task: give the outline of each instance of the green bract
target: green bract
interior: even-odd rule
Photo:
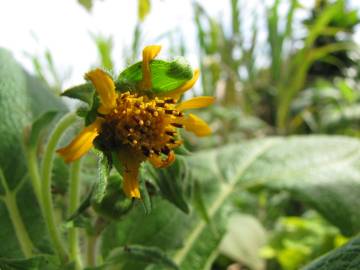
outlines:
[[[150,63],[152,78],[152,88],[148,93],[157,94],[164,94],[176,89],[192,78],[193,74],[193,71],[190,65],[185,58],[179,57],[172,61],[154,60]],[[142,62],[134,64],[122,71],[115,82],[117,90],[121,92],[127,91],[134,92],[138,92],[137,85],[142,79],[142,71],[141,66]],[[62,95],[68,97],[80,100],[88,104],[93,110],[93,104],[95,89],[90,83],[86,83],[71,88],[65,91]]]

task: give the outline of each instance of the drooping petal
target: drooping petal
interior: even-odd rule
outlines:
[[[124,148],[119,150],[119,154],[118,156],[120,161],[123,166],[123,188],[124,192],[128,197],[133,198],[140,198],[140,194],[138,177],[140,165],[143,160],[142,155],[134,151],[129,148]]]
[[[166,93],[165,96],[173,98],[177,100],[181,95],[182,94],[193,87],[197,80],[198,80],[200,73],[198,69],[197,68],[194,72],[192,79],[186,82],[178,88],[176,89]]]
[[[103,114],[107,114],[116,106],[116,102],[117,94],[116,94],[114,81],[112,79],[107,73],[100,69],[96,69],[87,73],[86,72],[85,78],[91,81],[95,88],[100,98],[101,104],[98,110],[99,112]]]
[[[177,110],[184,111],[182,110],[192,109],[196,109],[206,107],[214,103],[215,99],[214,97],[208,96],[198,96],[200,97],[195,97],[180,103],[181,104],[177,105]]]
[[[161,157],[157,155],[153,155],[149,157],[149,160],[152,165],[157,168],[163,168],[171,165],[175,160],[175,155],[173,151],[171,151],[168,155],[166,159],[162,159]]]
[[[200,137],[206,136],[211,134],[211,129],[206,122],[197,116],[193,114],[189,114],[182,122],[186,130],[192,132],[196,135]]]
[[[137,164],[126,168],[125,169],[123,175],[123,180],[124,180],[123,184],[123,188],[124,192],[128,197],[133,198],[140,198],[139,184],[138,179],[138,175],[140,163]]]
[[[140,84],[140,88],[143,90],[150,90],[152,87],[151,77],[150,62],[152,60],[157,56],[161,49],[161,46],[155,45],[152,45],[145,47],[142,54],[143,59],[142,62],[142,74],[143,78],[141,83]]]
[[[96,138],[100,131],[103,119],[97,118],[93,123],[83,129],[72,141],[69,145],[63,148],[56,150],[64,159],[67,163],[74,161],[78,159],[84,155],[90,150],[93,145],[93,140]]]

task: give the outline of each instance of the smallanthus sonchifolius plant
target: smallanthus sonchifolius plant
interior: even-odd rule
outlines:
[[[314,209],[333,226],[337,228],[334,233],[351,237],[357,235],[360,229],[359,203],[360,145],[358,139],[336,136],[305,136],[260,138],[207,149],[187,155],[180,132],[182,128],[200,137],[211,134],[209,126],[201,119],[186,110],[207,107],[214,102],[214,97],[197,97],[183,101],[181,95],[193,86],[199,76],[182,57],[167,61],[154,59],[160,51],[160,46],[147,46],[143,52],[143,60],[127,68],[116,77],[100,69],[93,70],[84,75],[88,82],[65,91],[62,95],[83,101],[85,106],[63,116],[46,137],[44,132],[66,108],[60,99],[51,94],[23,71],[6,51],[0,49],[0,107],[3,113],[0,123],[0,255],[0,269],[32,269],[36,270],[71,269],[80,270],[123,269],[130,270],[147,269],[211,269],[214,262],[221,263],[220,253],[234,261],[243,263],[255,270],[263,270],[265,263],[260,257],[257,246],[265,242],[254,229],[255,217],[246,230],[236,230],[246,227],[246,217],[229,218],[230,214],[239,212],[236,202],[243,191],[271,191],[269,196],[278,191],[285,192]],[[359,261],[357,254],[360,238],[355,237],[345,245],[305,267],[306,270],[319,270],[358,269]],[[84,121],[82,130],[73,134],[67,129],[74,127],[78,115]],[[321,251],[329,250],[335,247],[326,236]],[[295,251],[300,245],[295,241],[291,242],[284,236],[284,246],[296,244]],[[98,156],[98,165],[94,163],[94,155],[86,154],[90,151]],[[31,112],[35,120],[29,129],[31,115],[26,112]],[[304,248],[310,245],[304,237]],[[317,235],[323,232],[316,230]]]
[[[151,195],[159,190],[164,197],[177,206],[178,200],[162,193],[166,186],[154,187],[156,180],[144,183],[146,179],[157,177],[155,172],[166,167],[175,168],[173,174],[165,176],[169,179],[173,177],[183,177],[182,171],[186,170],[183,158],[176,158],[175,152],[187,153],[181,146],[183,142],[179,131],[183,128],[199,137],[210,135],[211,130],[207,123],[196,115],[186,112],[191,109],[203,108],[213,104],[215,98],[208,96],[200,96],[181,101],[183,93],[192,88],[199,76],[199,70],[193,71],[187,61],[180,57],[171,61],[155,60],[162,47],[155,45],[144,47],[141,61],[127,68],[115,79],[107,72],[98,68],[85,74],[86,83],[69,89],[62,95],[81,100],[87,104],[86,108],[82,107],[75,113],[68,113],[60,119],[50,134],[39,167],[38,160],[41,131],[52,122],[58,115],[54,108],[40,116],[26,133],[25,148],[29,176],[35,196],[40,206],[40,214],[44,219],[48,231],[43,236],[48,246],[44,251],[41,243],[33,243],[20,216],[10,210],[18,211],[11,195],[4,195],[4,200],[10,211],[10,215],[21,250],[27,260],[0,260],[0,269],[11,269],[15,265],[31,269],[90,269],[102,263],[99,269],[111,269],[111,265],[119,265],[118,262],[107,260],[100,254],[98,236],[112,220],[126,220],[126,214],[140,202],[144,207],[143,215],[149,214],[151,207]],[[68,190],[68,201],[66,207],[59,207],[59,199],[55,197],[53,188],[56,183],[52,183],[57,165],[61,159],[70,165],[70,178]],[[81,168],[80,159],[93,148],[99,157],[99,177],[91,188],[82,188],[80,173]],[[157,261],[161,265],[177,268],[176,264],[157,248],[144,249],[139,246],[129,246],[124,242],[122,252],[132,252],[146,261],[151,257],[149,265]],[[84,119],[84,127],[69,144],[62,148],[58,146],[66,130],[74,124],[78,115]],[[176,184],[169,189],[182,192]],[[4,194],[12,194],[10,186]],[[151,164],[154,168],[143,166],[145,163]],[[86,248],[82,243],[87,236]],[[60,214],[67,207],[66,214]],[[86,229],[81,231],[78,227]]]

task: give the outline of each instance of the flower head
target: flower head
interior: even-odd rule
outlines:
[[[84,128],[69,145],[56,151],[62,156],[66,162],[72,162],[87,153],[92,147],[94,142],[100,150],[116,154],[123,167],[123,190],[128,197],[140,198],[138,178],[139,165],[145,160],[149,160],[153,166],[160,168],[170,165],[175,159],[174,149],[183,143],[179,138],[178,129],[183,128],[199,136],[205,136],[210,134],[211,130],[203,120],[192,114],[184,114],[185,110],[205,107],[213,103],[214,98],[202,96],[178,103],[178,98],[186,91],[192,87],[198,78],[199,70],[195,71],[192,78],[179,87],[164,94],[155,95],[152,91],[152,77],[150,63],[160,51],[160,46],[148,46],[143,51],[143,60],[141,64],[142,78],[136,86],[136,91],[125,91],[121,89],[116,89],[115,83],[107,73],[100,69],[96,69],[87,73],[84,77],[92,83],[100,100],[100,105],[97,110],[97,117],[92,123]]]

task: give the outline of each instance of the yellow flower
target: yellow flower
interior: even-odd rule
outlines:
[[[202,96],[193,98],[177,104],[178,98],[195,84],[199,76],[199,70],[195,71],[192,78],[177,89],[154,97],[151,91],[152,86],[150,64],[160,51],[161,46],[148,46],[143,50],[142,73],[142,79],[137,87],[140,93],[116,92],[114,81],[107,73],[99,69],[88,72],[85,76],[94,86],[101,102],[96,120],[81,131],[68,146],[57,150],[66,162],[71,162],[81,157],[91,149],[95,138],[100,149],[104,151],[116,152],[123,167],[123,190],[128,197],[140,198],[138,179],[138,173],[140,165],[144,160],[149,160],[153,166],[160,168],[170,165],[175,159],[174,149],[183,143],[178,138],[178,129],[183,128],[199,136],[205,136],[211,133],[209,126],[200,118],[192,114],[185,115],[184,110],[207,107],[214,102],[214,98]]]

